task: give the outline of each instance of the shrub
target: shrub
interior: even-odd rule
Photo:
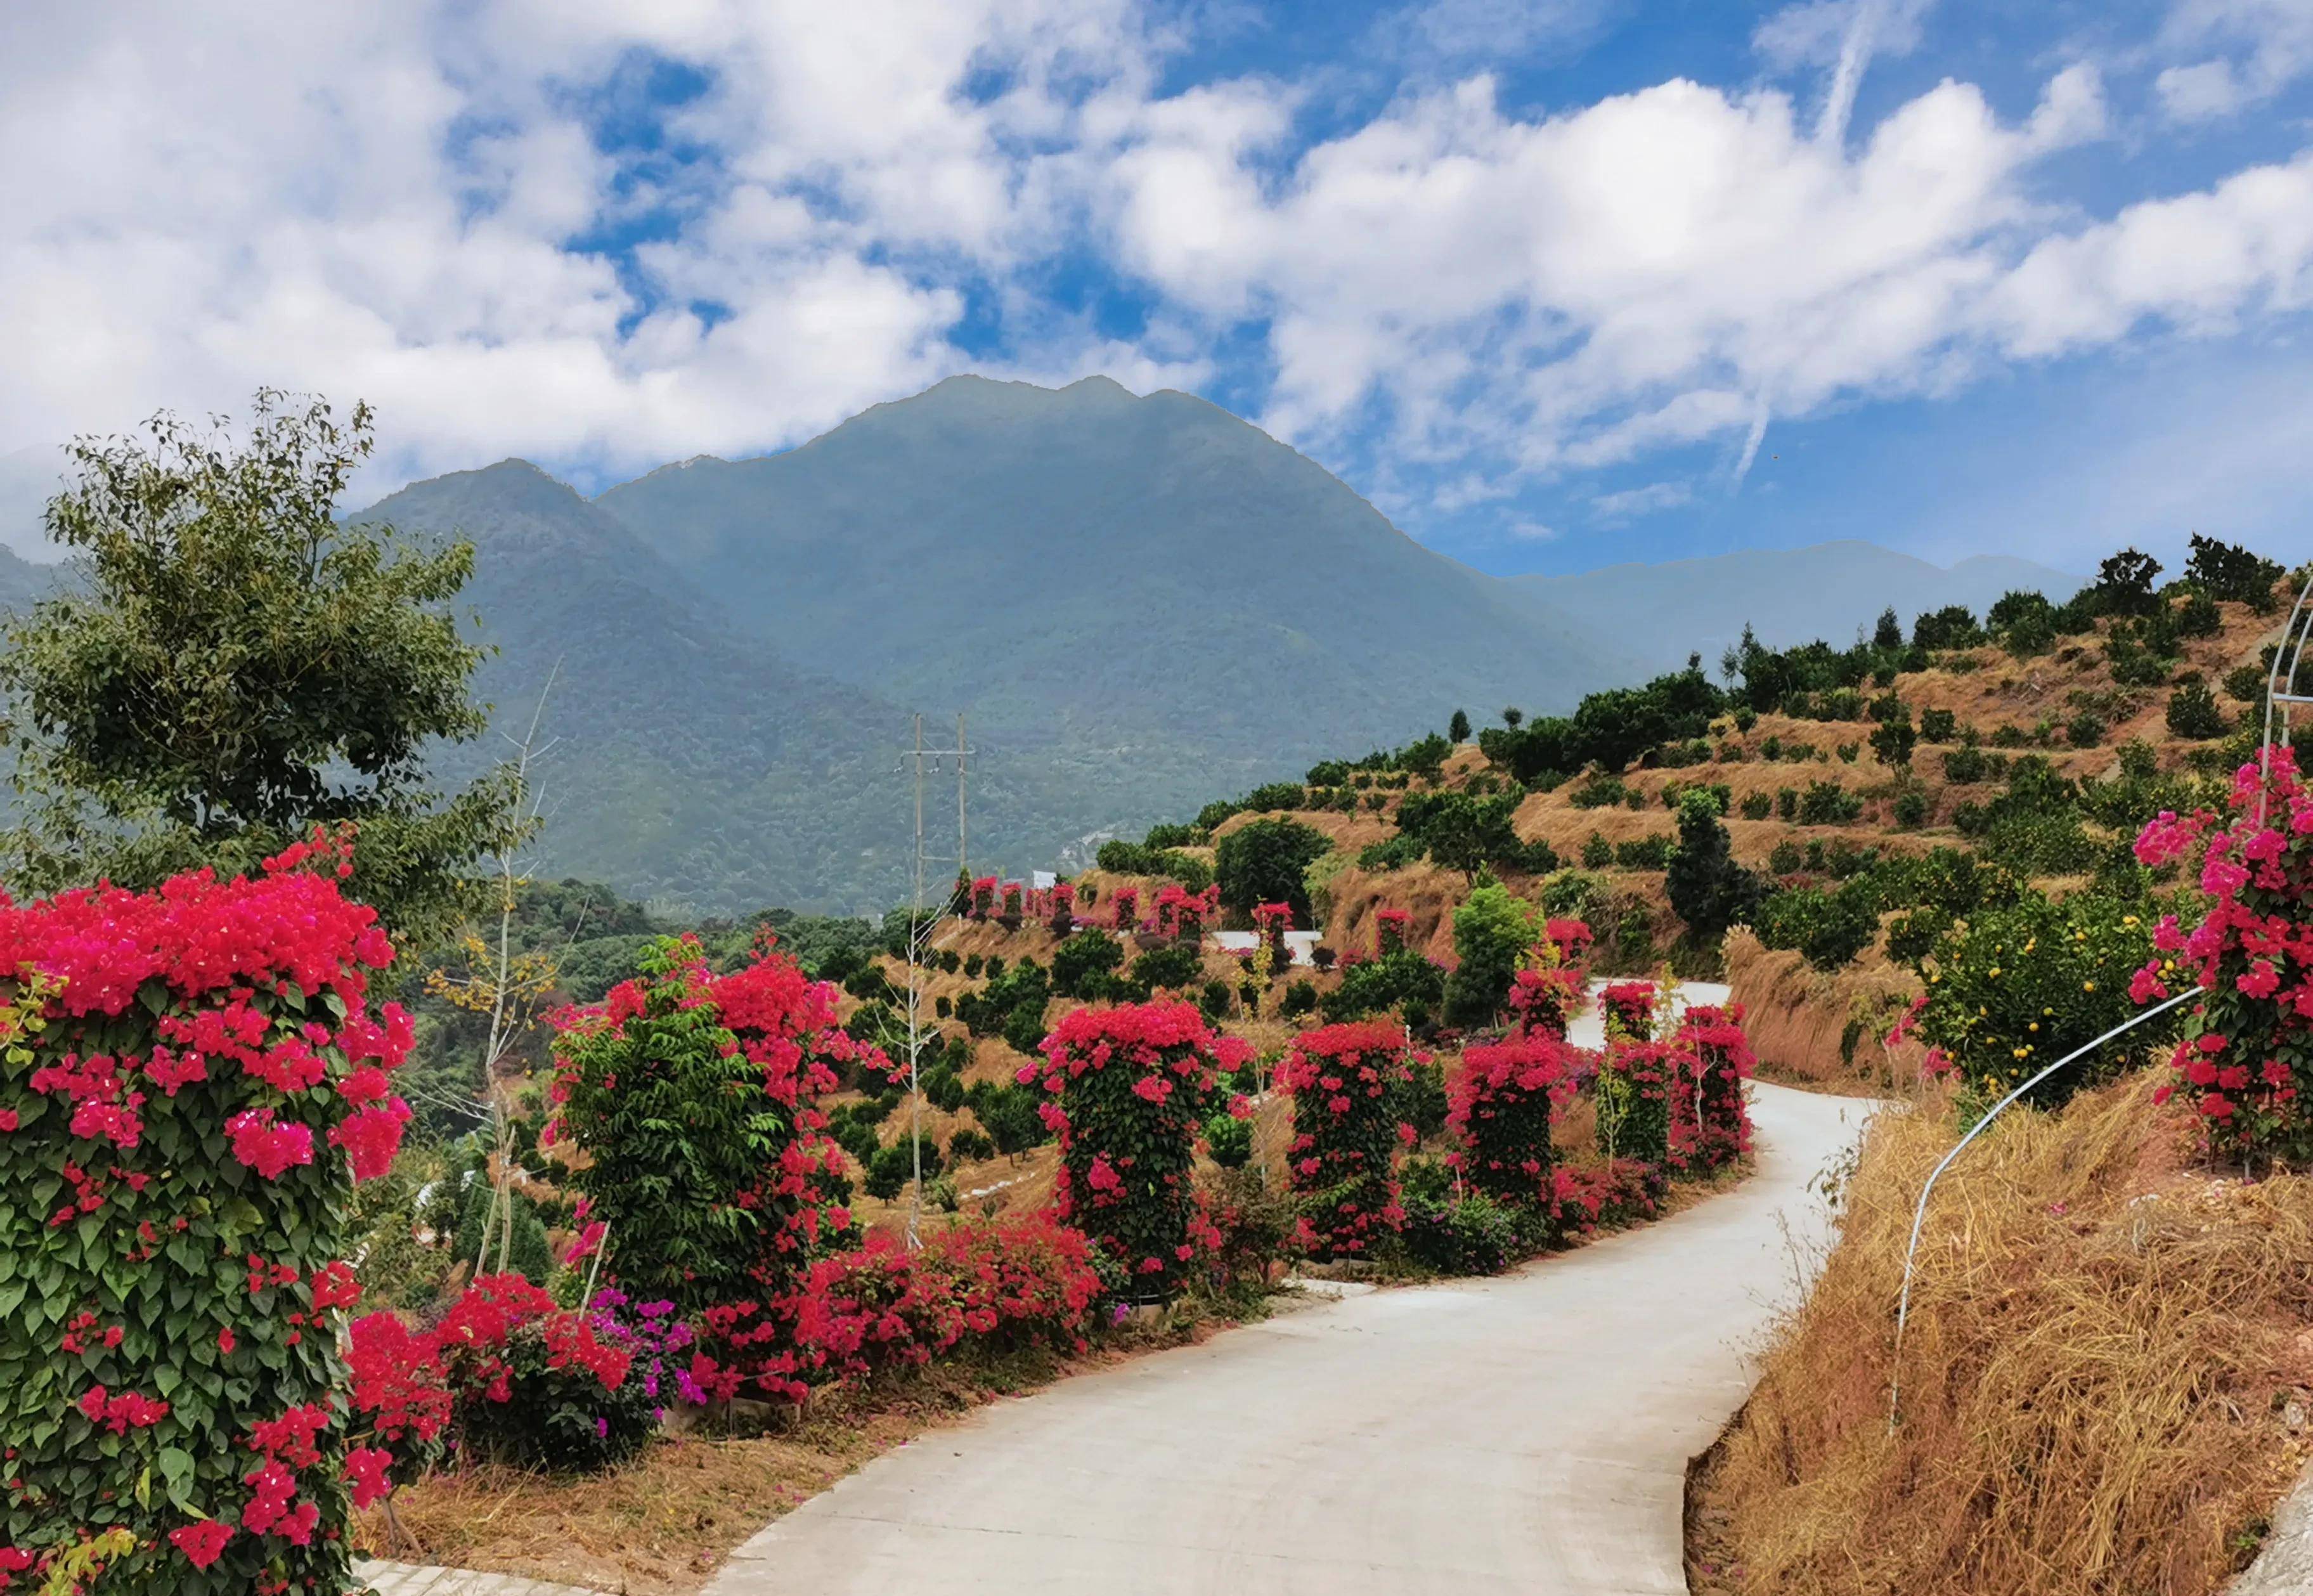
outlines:
[[[1474,1192],[1456,1201],[1442,1197],[1407,1197],[1404,1201],[1406,1218],[1402,1238],[1407,1257],[1421,1266],[1451,1275],[1489,1275],[1501,1273],[1528,1253],[1526,1230],[1515,1211]]]
[[[623,1288],[643,1297],[673,1301],[686,1313],[781,1285],[824,1224],[836,1225],[841,1164],[814,1098],[837,1086],[837,1066],[861,1058],[864,1050],[835,1025],[835,988],[810,981],[793,960],[774,951],[730,975],[712,975],[697,940],[664,938],[643,953],[640,975],[612,989],[602,1003],[557,1016],[556,1134],[576,1142],[589,1160],[570,1177],[610,1230],[609,1248]],[[869,1062],[889,1075],[890,1062],[869,1053]]]
[[[1425,856],[1426,849],[1420,838],[1401,833],[1382,842],[1368,845],[1359,851],[1358,862],[1359,868],[1369,872],[1383,872],[1405,867],[1420,861]]]
[[[1494,883],[1479,886],[1454,913],[1454,932],[1457,966],[1444,982],[1445,1018],[1450,1025],[1490,1024],[1505,1001],[1522,955],[1533,944],[1541,928],[1541,915],[1536,907]]]
[[[1209,1115],[1203,1127],[1208,1155],[1222,1168],[1242,1168],[1249,1163],[1252,1152],[1252,1124],[1249,1117],[1241,1118],[1226,1111]]]
[[[1280,1003],[1280,1011],[1285,1018],[1295,1018],[1313,1012],[1317,1006],[1318,995],[1314,984],[1306,979],[1297,979],[1288,985]]]
[[[1939,708],[1929,708],[1922,710],[1919,719],[1919,740],[1931,744],[1947,744],[1954,741],[1957,732],[1957,721],[1954,710]]]
[[[352,1183],[386,1173],[409,1112],[389,1081],[411,1042],[399,1009],[368,1010],[366,981],[394,957],[372,909],[344,899],[334,870],[351,862],[343,844],[319,835],[273,858],[256,879],[182,876],[147,895],[104,886],[0,908],[0,939],[14,988],[0,1007],[0,1433],[9,1443],[9,1490],[0,1499],[0,1541],[25,1560],[0,1565],[46,1583],[48,1556],[89,1535],[125,1530],[131,1542],[107,1562],[103,1586],[219,1595],[253,1590],[267,1570],[331,1589],[347,1581],[345,1471],[365,1468],[333,1406],[344,1380],[336,1329],[358,1292],[341,1252]],[[202,1519],[238,1523],[212,1563],[200,1541]]]
[[[2169,697],[2165,720],[2170,734],[2185,739],[2203,740],[2222,736],[2228,728],[2227,718],[2204,682],[2195,674],[2182,678]]]
[[[1915,829],[1926,824],[1930,810],[1929,800],[1924,789],[1907,788],[1897,795],[1893,807],[1894,817],[1899,826],[1907,829]]]
[[[1425,1024],[1444,1001],[1447,974],[1438,966],[1419,953],[1401,945],[1376,958],[1349,967],[1335,991],[1320,998],[1320,1011],[1328,1022],[1341,1022],[1394,1010],[1403,1014],[1409,1025]]]
[[[1063,997],[1078,998],[1086,995],[1084,989],[1086,978],[1113,973],[1121,965],[1125,952],[1121,943],[1107,931],[1091,927],[1069,936],[1052,952],[1050,976],[1052,990]]]
[[[1798,806],[1798,819],[1803,825],[1850,824],[1860,816],[1864,804],[1860,795],[1850,793],[1835,781],[1817,780],[1810,783]]]
[[[1624,803],[1630,792],[1617,777],[1603,773],[1594,777],[1575,789],[1569,801],[1577,808],[1587,809],[1614,807]]]
[[[1594,831],[1584,843],[1580,855],[1581,865],[1587,869],[1598,869],[1611,867],[1614,862],[1615,855],[1614,846],[1603,833]]]
[[[1591,1233],[1602,1227],[1614,1228],[1654,1217],[1666,1187],[1665,1173],[1658,1166],[1634,1160],[1612,1160],[1603,1167],[1555,1169],[1552,1174],[1546,1212],[1554,1231],[1561,1236]]]
[[[1653,982],[1635,981],[1608,984],[1601,993],[1602,1011],[1610,1024],[1609,1034],[1643,1041],[1652,1037],[1655,1028],[1655,1011],[1660,994]]]
[[[1799,950],[1814,967],[1827,971],[1842,968],[1871,945],[1878,934],[1878,899],[1868,878],[1860,877],[1830,892],[1809,886],[1773,894],[1763,902],[1754,925],[1763,943],[1772,948]]]
[[[2195,533],[2189,537],[2189,555],[2185,574],[2208,598],[2245,603],[2263,613],[2276,606],[2275,586],[2284,572],[2279,564],[2238,547]]]
[[[2129,1016],[2128,979],[2153,951],[2151,932],[2127,906],[2091,891],[2055,903],[2035,894],[2010,905],[1980,912],[1940,939],[1930,957],[1927,1000],[1917,1031],[1979,1091],[1997,1097]],[[2110,1077],[2123,1066],[2129,1051],[2125,1046],[2088,1058],[2035,1089],[2031,1100],[2041,1107],[2062,1103],[2081,1087]]]
[[[905,1138],[879,1149],[869,1161],[863,1187],[866,1195],[884,1202],[893,1201],[917,1176],[919,1152],[922,1177],[928,1182],[941,1172],[939,1149],[928,1138],[919,1137],[912,1143]]]
[[[1735,862],[1727,829],[1719,817],[1725,806],[1702,793],[1691,793],[1681,798],[1677,851],[1667,860],[1667,895],[1671,906],[1698,939],[1715,936],[1746,914],[1760,893],[1756,879]]]
[[[1468,1047],[1460,1068],[1448,1080],[1448,1125],[1463,1143],[1454,1159],[1472,1186],[1495,1200],[1518,1207],[1536,1208],[1543,1202],[1552,1162],[1551,1127],[1554,1100],[1573,1091],[1575,1054],[1565,1042],[1543,1036],[1528,1036],[1496,1045]]]
[[[1058,1219],[1077,1223],[1148,1292],[1168,1293],[1176,1288],[1196,1250],[1191,1238],[1203,1235],[1190,1184],[1195,1137],[1217,1094],[1218,1045],[1195,1007],[1184,1003],[1153,1003],[1104,1010],[1079,1010],[1066,1016],[1044,1044],[1045,1063],[1023,1067],[1021,1084],[1041,1080],[1048,1098],[1042,1112],[1061,1142],[1053,1209]]]
[[[1675,1038],[1694,1060],[1693,1081],[1697,1096],[1691,1111],[1697,1138],[1690,1161],[1705,1168],[1717,1168],[1738,1160],[1751,1150],[1752,1131],[1743,1084],[1755,1071],[1756,1060],[1741,1023],[1743,1010],[1738,1004],[1727,1009],[1701,1005],[1684,1011]]]
[[[989,1087],[972,1104],[975,1115],[1002,1155],[1013,1158],[1051,1139],[1051,1132],[1041,1114],[1042,1101],[1036,1090],[1017,1085]]]
[[[1094,1304],[1103,1293],[1091,1248],[1083,1234],[1042,1217],[983,1224],[954,1223],[926,1232],[920,1248],[910,1253],[898,1239],[878,1232],[861,1248],[814,1263],[794,1306],[794,1337],[803,1366],[814,1377],[870,1378],[963,1349],[989,1352],[1078,1348]]]
[[[1773,797],[1763,791],[1754,791],[1744,796],[1740,802],[1739,810],[1742,817],[1747,820],[1759,821],[1769,818],[1773,810]]]
[[[1403,1220],[1391,1167],[1398,1146],[1416,1139],[1412,1126],[1399,1122],[1395,1111],[1409,1074],[1404,1036],[1394,1025],[1370,1022],[1331,1026],[1301,1034],[1279,1065],[1276,1085],[1291,1098],[1295,1134],[1286,1155],[1292,1187],[1299,1196],[1301,1244],[1323,1257],[1366,1255]]]
[[[1700,1144],[1693,1084],[1699,1067],[1692,1054],[1677,1042],[1647,1040],[1642,1031],[1625,1040],[1610,1031],[1610,1041],[1599,1068],[1595,1089],[1599,1142],[1610,1158],[1624,1157],[1667,1168],[1684,1167]]]
[[[997,1156],[998,1149],[992,1138],[985,1133],[968,1127],[961,1127],[952,1133],[947,1142],[945,1162],[950,1167],[966,1162],[985,1160]]]
[[[1194,984],[1201,973],[1202,959],[1199,946],[1190,941],[1145,951],[1135,959],[1130,971],[1132,982],[1152,992],[1159,988],[1183,992]]]
[[[1622,868],[1636,869],[1665,869],[1670,864],[1674,848],[1672,837],[1660,834],[1622,842],[1614,847],[1614,862]]]
[[[487,1458],[526,1467],[586,1471],[609,1467],[639,1451],[657,1428],[657,1405],[639,1380],[629,1381],[632,1353],[604,1339],[588,1317],[559,1307],[549,1293],[516,1274],[478,1277],[430,1334],[451,1402],[451,1421],[461,1457]]]
[[[1328,851],[1331,845],[1324,834],[1296,821],[1279,819],[1253,822],[1222,838],[1217,851],[1217,874],[1222,904],[1246,916],[1260,904],[1280,901],[1291,906],[1297,920],[1306,921],[1311,914],[1304,877],[1307,868]]]

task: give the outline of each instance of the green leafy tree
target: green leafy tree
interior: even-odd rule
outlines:
[[[1457,745],[1468,741],[1472,734],[1471,723],[1465,710],[1457,708],[1451,716],[1447,735],[1450,741]]]
[[[1904,645],[1902,624],[1895,610],[1891,606],[1883,610],[1875,627],[1872,641],[1875,648],[1883,650],[1899,649]]]
[[[1292,906],[1297,922],[1307,923],[1310,909],[1304,872],[1331,848],[1326,835],[1299,822],[1280,818],[1252,822],[1221,838],[1216,851],[1216,873],[1223,905],[1243,916],[1263,903],[1286,903]]]
[[[1760,897],[1760,883],[1735,861],[1718,798],[1707,789],[1692,789],[1682,796],[1678,810],[1679,843],[1668,864],[1666,886],[1670,904],[1695,937],[1706,939],[1719,934],[1746,913]]]
[[[1490,1024],[1502,1005],[1521,957],[1540,935],[1542,917],[1538,907],[1491,882],[1478,886],[1453,916],[1457,966],[1446,980],[1444,1017],[1450,1025]]]
[[[482,651],[462,640],[450,605],[473,569],[471,544],[419,551],[383,528],[339,524],[333,513],[350,475],[373,449],[371,410],[361,405],[341,424],[328,405],[260,390],[243,442],[202,434],[164,412],[136,436],[77,440],[68,450],[77,478],[46,507],[47,532],[77,558],[84,579],[76,591],[43,602],[13,627],[0,679],[13,703],[21,821],[6,837],[10,886],[43,891],[102,876],[138,887],[201,864],[243,874],[319,823],[359,825],[358,869],[348,886],[397,934],[429,942],[455,930],[471,905],[472,866],[500,841],[514,807],[503,778],[488,778],[446,799],[433,789],[426,763],[433,745],[473,739],[487,725],[468,688]]]

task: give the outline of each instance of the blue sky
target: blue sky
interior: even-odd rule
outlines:
[[[772,451],[962,369],[1056,384],[1093,373],[1202,393],[1311,453],[1429,545],[1494,571],[1552,570],[1860,536],[1942,560],[2001,551],[2082,570],[2124,541],[2172,554],[2192,529],[2313,555],[2313,417],[2305,342],[2313,271],[2313,0],[2139,0],[2133,4],[1830,0],[1747,7],[1706,0],[1414,0],[1407,4],[1226,0],[480,0],[400,4],[82,5],[31,0],[1,21],[0,301],[13,380],[0,390],[0,486],[42,476],[62,436],[121,428],[157,408],[233,411],[260,382],[376,402],[384,447],[369,488],[523,454],[591,490],[675,457]]]

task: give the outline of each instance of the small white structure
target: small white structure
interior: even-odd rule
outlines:
[[[1055,872],[1042,870],[1031,871],[1030,884],[1031,890],[1041,891],[1048,891],[1057,884],[1058,877]]]
[[[1261,933],[1250,930],[1225,930],[1209,933],[1209,945],[1218,951],[1233,955],[1255,952],[1261,945]],[[1313,950],[1322,939],[1317,930],[1289,930],[1285,933],[1289,965],[1305,968],[1314,966]]]

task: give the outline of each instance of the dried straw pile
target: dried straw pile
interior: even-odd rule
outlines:
[[[2244,1563],[2313,1437],[2313,1178],[2290,1176],[2247,1186],[2192,1167],[2190,1133],[2179,1114],[2153,1107],[2148,1074],[2080,1098],[2058,1117],[2019,1114],[1977,1142],[1938,1186],[1923,1243],[1903,1365],[1902,1424],[1888,1433],[1891,1328],[1913,1205],[1929,1171],[1955,1139],[1949,1114],[1931,1105],[1881,1116],[1849,1188],[1842,1233],[1814,1295],[1779,1336],[1756,1393],[1696,1486],[1696,1588],[1801,1596],[1871,1592],[1923,1596],[2204,1595]]]

